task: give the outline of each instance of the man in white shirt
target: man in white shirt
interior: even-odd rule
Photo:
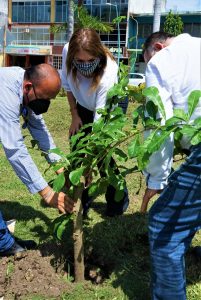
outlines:
[[[140,211],[145,212],[149,201],[158,192],[162,193],[149,212],[149,235],[152,271],[152,299],[157,300],[186,300],[186,284],[185,279],[184,256],[197,230],[201,228],[201,143],[193,147],[190,144],[187,140],[183,138],[182,143],[183,148],[188,149],[190,153],[185,162],[174,172],[170,175],[172,160],[174,143],[173,136],[170,136],[168,140],[163,144],[158,152],[152,155],[149,164],[144,172],[147,180],[147,186]],[[200,70],[201,62],[201,39],[193,37],[187,34],[182,34],[176,37],[166,33],[160,32],[155,32],[146,41],[144,45],[144,59],[147,64],[146,75],[146,83],[147,87],[153,86],[157,87],[165,108],[167,118],[171,117],[173,113],[173,109],[178,108],[188,111],[188,104],[187,99],[192,90],[201,90],[201,74]],[[201,99],[191,118],[193,120],[201,116]]]

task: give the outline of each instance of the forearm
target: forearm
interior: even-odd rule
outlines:
[[[50,133],[45,124],[44,120],[41,115],[37,116],[32,113],[31,113],[29,118],[28,127],[29,130],[34,140],[38,141],[39,145],[39,147],[44,153],[45,151],[46,156],[45,156],[48,162],[52,163],[59,160],[60,158],[57,154],[53,153],[49,153],[49,150],[56,148],[56,146]]]
[[[67,98],[69,105],[72,118],[73,119],[75,117],[79,116],[78,114],[76,100],[72,93],[73,92],[67,91]]]

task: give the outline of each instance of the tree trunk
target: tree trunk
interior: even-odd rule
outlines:
[[[74,2],[73,0],[69,0],[68,3],[68,9],[67,24],[68,24],[67,29],[67,41],[68,43],[74,31]]]
[[[155,0],[154,7],[154,13],[153,28],[153,32],[156,32],[160,30],[160,26],[161,10],[161,0]]]
[[[84,264],[84,254],[83,233],[83,218],[82,214],[83,212],[81,198],[82,196],[83,186],[76,188],[74,198],[76,201],[76,208],[74,220],[73,241],[74,239],[74,268],[75,282],[79,282],[84,281],[84,273],[85,269]]]

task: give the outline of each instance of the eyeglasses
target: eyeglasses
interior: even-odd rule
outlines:
[[[32,86],[35,97],[35,100],[40,100],[41,99],[46,100],[50,100],[50,98],[43,98],[37,97],[34,85],[32,82]]]

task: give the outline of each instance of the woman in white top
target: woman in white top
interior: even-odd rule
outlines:
[[[72,121],[69,131],[69,136],[74,135],[84,125],[95,121],[101,116],[97,113],[97,109],[106,107],[106,96],[108,91],[117,81],[117,77],[118,67],[113,56],[107,48],[102,43],[99,36],[95,30],[87,28],[82,28],[75,31],[71,38],[69,43],[64,46],[62,56],[63,62],[61,79],[62,77],[62,85],[66,91],[72,117]],[[112,215],[121,214],[128,208],[128,199],[127,190],[125,190],[125,196],[118,204],[114,199],[115,189],[110,185],[106,193],[107,209],[107,215]],[[86,190],[83,196],[83,201],[84,211],[88,209],[88,205],[91,201]],[[111,164],[115,164],[113,160]]]

